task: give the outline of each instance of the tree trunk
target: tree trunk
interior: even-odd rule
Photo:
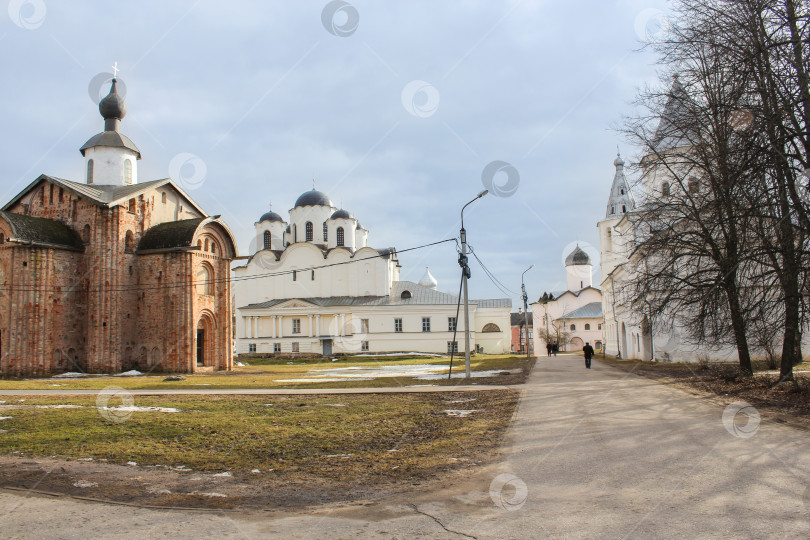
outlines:
[[[753,376],[753,370],[749,348],[747,340],[745,319],[740,305],[737,288],[734,283],[727,284],[726,293],[728,298],[731,321],[737,346],[740,371],[742,375],[748,377]]]

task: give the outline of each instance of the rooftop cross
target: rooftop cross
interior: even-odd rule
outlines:
[[[112,67],[113,71],[113,78],[117,78],[117,73],[119,70],[119,68],[117,68],[117,60]]]

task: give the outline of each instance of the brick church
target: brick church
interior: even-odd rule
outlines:
[[[194,372],[205,366],[224,371],[232,367],[230,262],[236,255],[236,243],[227,226],[216,216],[209,216],[170,179],[139,182],[137,163],[142,156],[133,142],[118,130],[127,109],[113,79],[110,92],[99,104],[105,130],[89,139],[80,149],[85,161],[86,180],[80,183],[42,174],[0,210],[0,373],[5,376],[27,376],[69,371],[108,373],[136,369],[146,371]]]

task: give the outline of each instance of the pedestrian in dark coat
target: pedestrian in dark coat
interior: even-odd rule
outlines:
[[[546,347],[547,351],[547,355],[550,357],[552,353],[553,346],[551,343],[547,343]]]
[[[556,358],[559,348],[559,347],[557,343],[554,343],[552,349],[553,354]]]
[[[591,360],[594,354],[594,350],[592,346],[587,342],[583,348],[583,351],[585,359],[585,364],[587,369],[591,369]]]

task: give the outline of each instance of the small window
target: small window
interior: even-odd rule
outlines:
[[[298,271],[294,270],[292,272],[292,280],[295,281],[297,280],[297,272]]]
[[[620,189],[620,194],[623,195],[624,195],[625,192],[623,188]]]
[[[49,197],[49,203],[53,205],[54,199],[54,184],[50,184]],[[44,187],[43,189],[43,194],[42,196],[44,200]]]
[[[669,196],[670,194],[670,183],[668,182],[663,182],[661,191],[663,196]]]
[[[207,239],[205,239],[204,246],[204,251],[208,252],[209,250],[209,240]]]
[[[313,224],[310,222],[306,222],[305,227],[305,237],[306,241],[310,242],[313,241]]]
[[[248,352],[254,353],[257,351],[257,347],[255,343],[250,343],[248,347]]]
[[[447,353],[458,353],[458,342],[456,341],[448,341],[447,344]]]
[[[91,225],[87,224],[83,227],[82,232],[82,241],[86,244],[90,242],[91,230],[90,226]]]
[[[570,326],[570,330],[573,331],[577,330],[576,329],[576,325],[575,324],[571,324]]]
[[[270,231],[266,231],[263,233],[263,237],[264,249],[271,249],[271,233]]]
[[[292,322],[292,333],[297,334],[301,333],[301,320],[299,319],[293,319]]]
[[[598,330],[602,330],[602,325],[600,322],[598,325]]]
[[[213,280],[214,280],[213,270],[206,264],[201,264],[200,268],[198,272],[197,281],[200,288],[200,294],[209,296],[214,294]]]
[[[690,194],[697,194],[699,191],[700,186],[699,185],[699,181],[695,178],[690,178],[687,184],[688,190]]]
[[[315,270],[312,270],[311,273],[311,281],[314,281],[315,279]]]
[[[61,204],[63,201],[64,190],[60,186],[59,191],[59,195],[58,199]]]
[[[585,331],[590,330],[590,324],[585,324],[584,329]]]
[[[345,239],[344,238],[344,231],[343,227],[338,227],[337,230],[336,234],[337,238],[337,241],[336,245],[339,246],[344,246]]]
[[[280,353],[281,351],[281,343],[274,343],[273,346],[273,352],[276,353]]]
[[[361,351],[365,352],[369,351],[369,342],[367,341],[361,341]]]
[[[128,201],[128,211],[132,213],[136,213],[136,202],[134,198]]]
[[[611,206],[610,209],[610,213],[613,214],[615,213],[615,207]]]
[[[292,229],[293,243],[296,243],[297,241],[297,225],[295,224],[293,224]]]
[[[124,159],[124,184],[132,184],[132,162],[128,159]]]
[[[299,342],[293,342],[291,345],[291,352],[296,353],[300,352]]]
[[[401,293],[401,299],[411,299],[412,297],[410,291],[406,290]]]
[[[402,319],[400,318],[395,318],[394,321],[394,332],[399,333],[403,332]]]
[[[456,317],[448,317],[448,331],[456,331],[457,329],[457,321]]]
[[[487,333],[495,332],[499,332],[501,331],[498,325],[497,325],[493,323],[488,323],[483,327],[482,332]]]
[[[363,333],[368,333],[369,331],[369,319],[361,319],[360,323],[360,332]]]
[[[166,192],[162,192],[161,197],[161,202],[164,204],[168,203],[167,202],[167,196]]]
[[[93,183],[94,164],[94,160],[93,159],[89,159],[87,163],[87,172],[86,170],[87,183]]]
[[[125,252],[130,253],[134,253],[134,236],[132,231],[127,231],[125,235]]]
[[[622,205],[622,212],[625,213],[626,213],[626,205]]]
[[[327,224],[325,221],[323,224],[323,241],[326,242],[328,241],[328,229]]]
[[[422,331],[425,332],[430,332],[431,330],[430,318],[428,317],[423,317],[422,320]]]

